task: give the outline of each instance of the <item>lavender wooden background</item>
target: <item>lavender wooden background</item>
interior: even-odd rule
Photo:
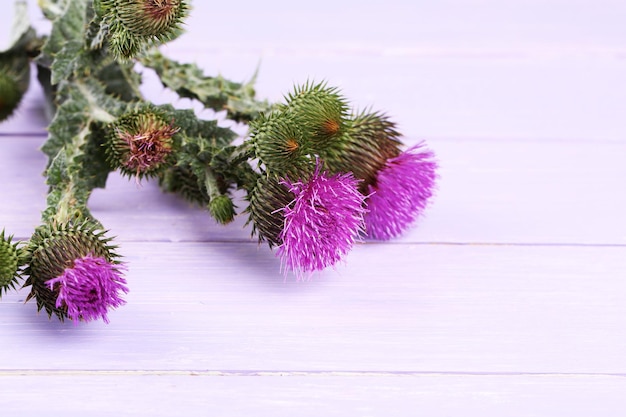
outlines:
[[[355,106],[386,110],[401,125],[408,145],[424,139],[437,154],[441,165],[439,191],[425,218],[408,234],[394,242],[358,244],[344,265],[301,284],[279,274],[279,263],[268,249],[252,241],[242,219],[224,228],[174,196],[161,194],[153,182],[138,186],[113,174],[106,189],[97,191],[90,202],[93,213],[110,229],[130,265],[128,305],[110,314],[111,322],[75,326],[51,321],[31,303],[24,305],[25,291],[4,296],[0,304],[0,411],[2,416],[57,414],[72,416],[146,415],[151,416],[622,416],[626,405],[626,81],[626,3],[620,0],[471,0],[362,2],[321,0],[304,5],[289,1],[223,2],[195,1],[186,36],[164,49],[171,57],[199,63],[209,73],[246,81],[260,61],[259,96],[276,101],[296,83],[316,78],[340,86]],[[46,137],[41,92],[34,86],[16,116],[0,126],[0,225],[23,240],[29,237],[44,206],[46,188],[40,175],[46,161],[38,149]],[[195,104],[174,98],[146,71],[145,93],[156,101],[189,107]],[[7,41],[11,0],[2,0],[0,42]],[[48,27],[31,1],[33,23],[42,31]]]

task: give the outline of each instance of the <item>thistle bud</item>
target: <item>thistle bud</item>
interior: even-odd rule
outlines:
[[[28,88],[30,79],[30,67],[28,57],[20,55],[0,55],[0,122],[10,117],[18,107],[24,95]]]
[[[361,191],[365,192],[368,186],[374,183],[378,172],[385,164],[388,159],[399,155],[401,143],[394,123],[388,120],[385,115],[377,113],[368,113],[364,112],[354,117],[351,121],[342,140],[321,154],[326,164],[333,172],[352,172],[358,178],[362,180]]]
[[[101,318],[108,323],[107,313],[109,309],[119,307],[125,303],[120,293],[128,293],[126,282],[122,275],[123,266],[116,260],[117,256],[113,251],[114,247],[109,244],[111,239],[104,236],[105,232],[101,231],[93,224],[86,222],[80,225],[68,224],[42,226],[36,230],[26,249],[28,265],[24,272],[28,277],[25,286],[32,286],[27,300],[36,299],[38,310],[45,309],[49,316],[56,315],[62,322],[66,317],[75,322],[95,320]]]
[[[337,88],[329,87],[324,83],[314,84],[309,83],[295,88],[294,92],[288,95],[286,109],[295,118],[297,123],[311,142],[316,153],[340,139],[346,127],[346,120],[348,113],[348,106],[346,101],[340,94]]]
[[[134,176],[140,178],[156,176],[172,163],[172,153],[178,142],[176,134],[180,129],[165,119],[163,115],[156,111],[148,110],[138,110],[122,117],[108,127],[107,150],[107,156],[110,164],[129,177]]]
[[[166,42],[174,38],[182,31],[181,26],[183,19],[187,16],[188,8],[187,2],[183,0],[101,0],[96,3],[96,9],[99,14],[109,25],[110,44],[114,53],[123,58],[130,58],[136,55],[145,46],[160,42]]]
[[[247,209],[249,216],[248,223],[252,223],[254,233],[258,235],[259,241],[264,241],[268,243],[270,247],[277,246],[283,243],[280,237],[284,224],[284,217],[281,210],[285,207],[292,201],[294,197],[284,185],[280,184],[278,179],[271,177],[260,177],[257,182],[256,185],[248,195],[249,205]]]
[[[4,229],[0,234],[0,296],[10,289],[15,289],[15,285],[19,276],[18,267],[19,269],[19,259],[20,251],[17,244],[12,244],[12,236],[5,237]]]
[[[308,155],[311,151],[309,143],[300,128],[296,120],[287,113],[281,112],[274,112],[256,119],[251,125],[250,135],[256,156],[265,166],[266,170],[275,175],[281,175],[301,169],[310,162]]]
[[[224,224],[230,223],[234,218],[235,214],[235,207],[231,198],[227,195],[219,195],[210,199],[208,207],[211,214],[219,223]]]

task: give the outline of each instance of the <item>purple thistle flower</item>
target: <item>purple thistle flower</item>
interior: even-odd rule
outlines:
[[[397,156],[389,159],[377,174],[375,183],[367,188],[370,194],[367,200],[368,212],[365,216],[366,231],[369,237],[382,240],[387,240],[399,235],[415,222],[425,209],[429,198],[433,195],[436,177],[437,163],[433,160],[434,154],[430,151],[421,149],[424,144],[418,144]]]
[[[60,308],[64,306],[67,308],[67,316],[76,323],[80,320],[90,321],[102,318],[105,323],[109,323],[106,311],[110,308],[115,308],[125,304],[119,293],[128,293],[126,282],[120,271],[123,267],[109,262],[105,258],[88,255],[74,260],[74,265],[70,268],[66,268],[62,274],[45,282],[48,288],[53,291],[58,290],[58,296],[55,307]]]
[[[294,270],[299,280],[306,274],[336,264],[352,247],[358,234],[363,230],[363,216],[366,211],[363,207],[364,197],[358,190],[359,181],[350,173],[343,173],[332,175],[322,171],[318,161],[314,174],[306,182],[302,181],[291,182],[287,179],[281,181],[296,198],[281,210],[284,217],[284,226],[279,236],[282,243],[278,248],[277,256],[281,256],[283,267]]]

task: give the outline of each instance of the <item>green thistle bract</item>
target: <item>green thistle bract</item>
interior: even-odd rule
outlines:
[[[341,140],[336,142],[333,146],[321,151],[320,156],[330,170],[334,172],[353,172],[356,178],[361,179],[360,190],[365,191],[369,185],[373,185],[379,171],[389,159],[396,157],[400,154],[401,141],[399,140],[400,134],[396,129],[396,125],[383,114],[374,112],[362,112],[352,117],[348,124]]]
[[[62,322],[67,316],[67,309],[64,305],[57,307],[58,291],[53,291],[47,286],[47,282],[61,276],[66,269],[73,267],[76,260],[89,256],[101,258],[115,265],[117,256],[114,252],[115,246],[110,245],[111,238],[105,237],[105,231],[100,230],[98,226],[90,222],[85,222],[81,224],[68,224],[46,225],[39,227],[34,233],[25,249],[26,253],[25,261],[28,265],[23,272],[28,276],[24,286],[32,286],[27,301],[33,298],[36,300],[38,311],[45,309],[49,316],[56,315]]]
[[[283,176],[287,173],[295,171],[310,163],[308,156],[312,151],[296,119],[283,112],[275,112],[257,118],[251,125],[251,136],[257,158],[264,164],[266,169],[274,174]]]
[[[348,104],[337,88],[328,86],[324,83],[313,84],[307,83],[297,87],[286,97],[287,103],[285,108],[296,120],[300,128],[312,143],[316,151],[320,150],[330,145],[341,137],[346,127],[346,122],[348,114]]]
[[[108,127],[107,150],[107,156],[110,164],[129,177],[135,176],[139,178],[156,176],[163,170],[168,167],[172,159],[172,154],[178,143],[175,136],[179,129],[170,122],[166,120],[164,115],[155,110],[137,110],[121,117]]]
[[[249,214],[248,223],[252,223],[253,229],[253,234],[258,234],[259,241],[266,241],[270,247],[275,246],[279,246],[282,242],[279,236],[284,227],[284,217],[281,210],[293,201],[294,197],[284,185],[280,184],[277,178],[260,177],[255,186],[248,196],[249,204],[247,210]]]
[[[20,254],[20,250],[17,243],[13,244],[12,241],[12,236],[5,237],[4,229],[0,234],[0,296],[10,289],[15,289],[15,285],[19,277],[18,269],[20,265],[19,258]]]

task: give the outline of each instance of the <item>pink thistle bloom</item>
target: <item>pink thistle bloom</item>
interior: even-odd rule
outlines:
[[[330,175],[326,172],[320,172],[320,164],[318,163],[314,173],[307,182],[302,181],[292,182],[285,180],[281,182],[295,196],[294,200],[281,210],[284,217],[284,226],[279,236],[282,243],[277,250],[277,256],[281,256],[283,267],[294,270],[299,280],[308,273],[334,265],[351,250],[356,238],[363,229],[363,216],[366,211],[363,207],[364,197],[358,190],[358,181],[350,172]]]
[[[397,156],[387,160],[384,166],[377,174],[375,183],[367,188],[370,194],[367,200],[368,212],[365,216],[366,232],[372,238],[383,240],[388,240],[399,235],[412,225],[422,213],[434,191],[437,165],[433,159],[434,155],[431,151],[421,149],[422,144],[418,144]]]
[[[68,317],[76,323],[81,320],[88,322],[102,318],[105,323],[109,323],[106,311],[110,308],[116,308],[126,303],[118,293],[128,293],[126,282],[120,271],[120,265],[112,264],[104,258],[87,255],[74,261],[73,267],[65,269],[63,273],[56,278],[48,280],[46,284],[50,290],[59,292],[56,302],[56,308],[66,307]]]

